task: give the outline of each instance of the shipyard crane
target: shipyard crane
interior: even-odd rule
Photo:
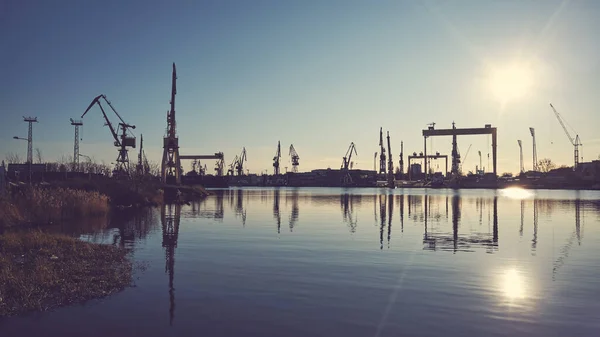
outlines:
[[[347,151],[345,157],[344,155],[343,160],[341,168],[341,182],[343,186],[347,186],[352,184],[353,183],[352,178],[348,170],[351,162],[352,153],[354,152],[357,156],[357,152],[355,146],[353,142],[352,141]]]
[[[536,148],[535,129],[532,127],[529,128],[533,141],[533,166],[532,170],[536,172],[538,171],[537,152]]]
[[[520,173],[522,173],[524,172],[523,157],[522,142],[521,140],[517,140],[519,148],[520,154]]]
[[[479,168],[478,172],[479,170],[478,174],[480,172],[484,172],[483,168],[482,167],[482,162],[481,151],[478,151],[479,155]]]
[[[391,147],[389,131],[387,131],[387,142],[389,158],[388,163],[388,187],[391,188],[395,188],[394,175],[393,168],[393,164]]]
[[[290,157],[291,156],[292,167],[292,171],[293,173],[297,173],[298,172],[299,160],[299,156],[294,147],[292,143],[290,146],[289,153]]]
[[[401,141],[401,149],[399,157],[400,157],[399,163],[400,179],[403,179],[404,172],[404,168],[403,151],[403,141]]]
[[[281,154],[280,147],[280,141],[278,141],[278,144],[276,154],[274,158],[273,159],[274,175],[279,175],[280,173],[280,167],[279,169],[280,163]]]
[[[238,160],[238,156],[236,155],[234,158],[233,162],[229,165],[229,169],[228,170],[227,175],[229,175],[233,176],[235,171]]]
[[[385,174],[386,172],[386,157],[384,144],[383,139],[383,132],[381,127],[380,129],[380,140],[379,144],[380,148],[380,166],[379,173],[381,174]]]
[[[223,174],[224,164],[224,160],[225,159],[221,158],[216,162],[215,166],[214,170],[215,170],[217,176],[222,176]]]
[[[128,135],[128,129],[135,129],[135,125],[133,125],[126,123],[108,100],[104,94],[101,94],[94,98],[80,118],[83,118],[92,107],[96,104],[99,106],[106,123],[105,125],[109,127],[111,133],[114,139],[114,146],[119,148],[118,152],[119,152],[112,175],[117,178],[129,178],[129,160],[127,147],[136,148],[136,138]],[[101,103],[101,98],[105,101],[116,115],[120,121],[116,130],[108,118],[108,117]]]
[[[580,141],[579,135],[577,133],[574,139],[573,137],[572,137],[565,125],[562,117],[558,112],[553,106],[550,102],[550,105],[553,110],[555,115],[574,148],[574,165],[573,169],[575,170],[579,164],[579,146],[583,145]]]
[[[167,133],[163,140],[163,155],[161,165],[161,180],[164,184],[168,181],[177,185],[181,184],[181,174],[182,172],[179,153],[179,147],[178,138],[176,132],[176,118],[175,103],[177,91],[176,86],[177,75],[175,63],[172,64],[172,86],[170,104],[170,109],[167,113]]]
[[[353,151],[357,156],[357,152],[355,146],[353,142],[352,141],[347,151],[345,157],[344,155],[343,160],[341,168],[343,170],[348,170],[352,155]]]
[[[243,169],[244,164],[247,160],[246,155],[246,151],[245,147],[244,147],[242,152],[238,158],[237,162],[235,166],[236,171],[238,176],[240,176],[244,175],[244,167]]]

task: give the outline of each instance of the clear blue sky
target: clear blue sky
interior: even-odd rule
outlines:
[[[436,122],[436,128],[449,127],[454,120],[458,127],[482,127],[486,122],[498,127],[499,172],[518,171],[518,139],[523,139],[526,168],[531,168],[531,138],[528,127],[536,127],[539,158],[548,157],[560,164],[572,164],[572,147],[547,103],[552,102],[582,138],[584,160],[596,159],[600,153],[600,94],[600,46],[598,42],[600,2],[594,1],[156,1],[31,1],[1,0],[0,5],[0,156],[13,151],[25,156],[26,142],[11,139],[15,135],[26,137],[27,129],[22,116],[37,116],[40,123],[34,126],[34,147],[40,147],[47,161],[72,153],[73,131],[68,118],[80,116],[93,98],[103,92],[128,122],[136,125],[135,135],[143,134],[149,159],[160,160],[170,94],[171,63],[176,62],[178,72],[177,119],[182,154],[202,154],[224,151],[227,163],[246,146],[250,171],[272,170],[272,159],[279,139],[285,151],[284,166],[290,166],[286,150],[292,142],[300,155],[300,171],[330,166],[337,169],[351,141],[356,143],[358,154],[354,167],[373,168],[373,153],[378,150],[379,126],[390,131],[395,163],[403,140],[406,154],[423,150],[421,131],[429,122]],[[118,153],[96,107],[85,117],[80,152],[111,163]],[[474,170],[480,149],[487,167],[488,136],[458,137],[462,155],[472,145],[464,170]],[[433,149],[450,155],[451,138],[433,138]]]

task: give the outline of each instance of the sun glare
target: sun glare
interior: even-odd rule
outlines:
[[[504,272],[502,280],[502,289],[505,296],[506,297],[511,300],[517,299],[521,299],[525,298],[526,293],[524,281],[522,276],[515,269],[511,269]]]
[[[506,66],[492,68],[490,74],[490,88],[494,97],[503,104],[509,103],[520,99],[529,94],[534,83],[534,75],[531,68],[522,64],[511,64]]]
[[[528,190],[517,187],[510,187],[501,190],[501,195],[513,199],[524,199],[529,198],[533,196],[533,193]]]

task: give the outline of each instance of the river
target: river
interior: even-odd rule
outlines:
[[[0,319],[0,336],[342,336],[600,336],[600,191],[496,190],[281,188],[245,188],[212,191],[216,194],[189,206],[166,206],[106,222],[62,227],[55,229],[88,241],[126,247],[134,260],[147,266],[135,273],[135,285],[107,298],[46,312]]]

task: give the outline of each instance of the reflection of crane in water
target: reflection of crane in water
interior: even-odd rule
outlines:
[[[388,220],[387,237],[387,241],[388,249],[390,248],[391,232],[392,223],[393,209],[393,198],[394,200],[393,194],[389,194],[391,195],[388,195],[388,207],[389,215]],[[390,159],[391,157],[391,152],[390,154]]]
[[[342,211],[343,216],[343,220],[348,226],[351,233],[355,233],[357,226],[357,218],[354,214],[353,205],[353,201],[354,195],[346,193],[341,195],[340,196],[340,203]]]
[[[170,325],[174,324],[173,323],[175,308],[174,285],[173,287],[174,279],[175,251],[178,238],[181,213],[181,205],[164,205],[161,209],[161,214],[162,232],[163,236],[162,241],[162,245],[165,249],[165,259],[166,263],[165,268],[165,273],[168,273],[169,277],[169,290],[170,306],[169,310],[170,318]]]
[[[235,211],[236,217],[241,215],[243,227],[244,226],[245,228],[246,216],[246,211],[243,206],[243,202],[244,192],[241,188],[236,191],[236,206]]]
[[[277,226],[277,231],[279,235],[280,232],[281,224],[280,203],[280,192],[278,188],[277,187],[274,191],[273,202],[273,216],[276,222]]]
[[[578,246],[581,246],[582,235],[581,232],[581,212],[582,214],[581,205],[581,199],[576,199],[574,204],[575,208],[575,228],[572,234],[568,239],[566,243],[560,251],[560,255],[554,263],[553,268],[553,281],[557,280],[556,279],[556,275],[558,271],[564,264],[569,255],[572,246],[575,238],[577,238]]]
[[[439,249],[444,250],[452,250],[453,252],[462,251],[470,251],[471,246],[481,246],[486,247],[490,253],[498,247],[498,223],[497,208],[498,198],[494,196],[493,203],[493,225],[491,238],[486,234],[474,233],[476,234],[467,237],[458,235],[458,231],[461,217],[461,200],[460,195],[456,194],[451,197],[451,207],[452,213],[451,217],[452,225],[452,236],[441,233],[431,233],[427,227],[427,215],[425,221],[425,231],[423,243],[426,247],[424,249],[435,250]],[[429,208],[429,202],[427,197],[425,200],[425,207]],[[451,248],[447,246],[451,243]],[[425,214],[429,212],[426,209]]]
[[[537,245],[537,240],[538,220],[538,216],[537,199],[534,199],[533,202],[533,236],[531,246],[532,251],[532,255],[535,255],[535,253]]]
[[[387,199],[387,195],[383,194],[384,195],[379,195],[380,216],[380,248],[382,251],[383,247],[383,237],[384,229],[386,222],[386,213]]]
[[[299,209],[298,200],[299,196],[297,188],[291,191],[292,205],[292,209],[291,211],[289,224],[290,232],[292,232],[298,220],[299,214]]]

